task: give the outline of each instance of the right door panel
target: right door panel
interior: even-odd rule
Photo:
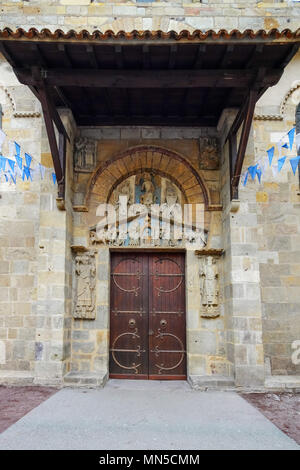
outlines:
[[[149,261],[149,378],[161,380],[164,379],[186,379],[186,336],[185,313],[185,263],[184,254],[181,253],[151,254]]]

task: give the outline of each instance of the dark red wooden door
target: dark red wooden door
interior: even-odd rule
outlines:
[[[186,340],[185,317],[185,275],[184,258],[183,254],[163,254],[162,253],[150,257],[149,262],[149,378],[154,379],[182,379],[186,378]]]
[[[185,285],[184,272],[184,255],[176,253],[167,254],[161,253],[119,253],[112,253],[111,268],[111,304],[110,327],[110,377],[118,378],[163,379],[186,379]]]

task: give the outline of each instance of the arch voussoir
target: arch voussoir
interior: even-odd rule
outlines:
[[[146,145],[140,145],[129,149],[112,157],[111,159],[101,164],[91,178],[86,196],[86,205],[89,206],[89,202],[92,194],[94,200],[94,195],[101,194],[101,199],[105,193],[107,202],[113,190],[125,179],[134,174],[144,171],[151,171],[157,174],[170,178],[180,188],[188,202],[193,203],[204,203],[206,208],[208,208],[210,201],[208,189],[201,177],[194,167],[181,155],[171,150],[156,146]]]

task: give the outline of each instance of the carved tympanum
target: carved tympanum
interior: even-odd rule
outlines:
[[[94,253],[87,252],[83,254],[77,255],[75,259],[76,267],[75,265],[76,281],[76,304],[73,316],[74,318],[91,319],[95,319],[95,297],[96,275],[95,257]]]

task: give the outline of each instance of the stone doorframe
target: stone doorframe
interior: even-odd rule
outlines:
[[[150,248],[146,251],[167,252],[185,252],[186,300],[186,329],[187,351],[187,374],[188,380],[193,387],[201,387],[207,383],[226,384],[226,381],[232,385],[232,379],[230,375],[233,370],[226,357],[225,334],[223,320],[220,314],[210,318],[201,311],[200,290],[200,267],[203,260],[199,260],[199,256],[195,250],[174,248],[156,249]],[[74,362],[85,360],[85,364],[78,364],[65,378],[66,384],[74,382],[78,385],[90,385],[102,386],[106,383],[109,373],[109,344],[110,302],[110,251],[124,251],[128,252],[145,251],[145,248],[113,248],[100,244],[94,251],[96,271],[96,294],[94,319],[73,319],[72,335],[73,339],[72,348]],[[210,256],[204,256],[205,260]]]

